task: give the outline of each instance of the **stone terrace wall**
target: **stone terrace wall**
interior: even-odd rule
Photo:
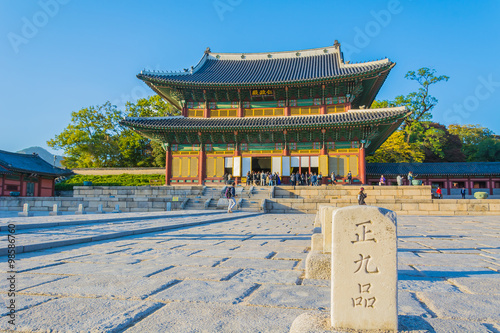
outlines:
[[[166,198],[195,196],[202,195],[205,186],[75,186],[73,194],[74,198],[98,198],[106,196],[106,197],[123,198],[134,198],[138,197],[147,198]]]
[[[372,205],[392,210],[402,215],[500,215],[500,199],[490,199],[481,200],[473,199],[431,199],[431,186],[363,186],[368,196],[366,200],[367,205]],[[316,213],[320,205],[327,204],[342,207],[357,205],[358,186],[325,186],[317,187],[298,186],[294,187],[275,187],[274,198],[267,201],[265,210],[270,213]]]
[[[142,212],[165,211],[169,201],[173,210],[179,210],[183,200],[188,197],[193,197],[201,195],[203,191],[203,186],[89,186],[74,186],[74,197],[49,197],[45,198],[35,197],[4,197],[0,198],[0,210],[7,211],[22,211],[23,203],[29,203],[31,211],[51,211],[54,204],[58,204],[60,211],[76,211],[79,204],[83,204],[85,210],[91,212],[97,211],[99,205],[103,204],[103,210],[107,212],[113,211],[117,203],[123,212]],[[178,201],[173,201],[173,197],[178,197]]]

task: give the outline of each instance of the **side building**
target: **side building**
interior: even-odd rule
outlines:
[[[35,154],[26,154],[14,153],[0,150],[0,196],[5,196],[18,195],[24,197],[45,197],[54,196],[55,182],[55,178],[73,175],[72,171],[53,166]]]
[[[338,182],[344,182],[349,171],[357,182],[366,183],[366,154],[371,154],[397,129],[409,112],[403,107],[380,109],[368,109],[395,64],[388,59],[353,64],[344,61],[338,41],[331,47],[287,52],[253,53],[215,53],[208,48],[198,64],[181,72],[142,71],[138,76],[154,91],[177,108],[182,114],[174,117],[126,118],[120,123],[153,140],[160,142],[166,151],[166,184],[189,184],[222,183],[224,174],[231,174],[237,182],[244,180],[248,171],[277,171],[286,185],[292,172],[307,173],[320,173],[324,176],[333,174]]]
[[[431,185],[435,188],[440,187],[443,189],[443,194],[459,196],[461,188],[465,188],[468,196],[478,191],[487,191],[491,195],[500,195],[500,162],[440,162],[436,163],[367,163],[367,172],[368,184],[375,185],[379,183],[380,176],[383,174],[387,181],[387,185],[397,185],[397,175],[402,176],[403,185],[408,185],[407,175],[411,171],[416,180],[421,180],[424,185]]]

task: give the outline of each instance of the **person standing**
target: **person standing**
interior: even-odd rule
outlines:
[[[398,186],[402,186],[402,179],[401,175],[398,175],[396,179],[397,180],[397,184]]]
[[[442,199],[442,191],[440,187],[441,186],[438,186],[436,192],[437,195],[439,199]]]
[[[361,187],[359,192],[358,195],[358,204],[361,205],[366,205],[365,201],[364,201],[367,196],[368,195],[364,192],[364,188],[362,187]]]
[[[348,184],[352,184],[352,173],[353,172],[349,171],[347,176],[348,182]]]
[[[262,169],[261,173],[260,178],[261,176],[260,180],[260,184],[261,186],[265,186],[266,181],[265,180],[265,173]]]
[[[412,171],[409,171],[407,178],[410,186],[412,185],[413,176]]]
[[[465,199],[466,190],[465,187],[462,187],[461,192],[460,190],[462,198],[463,199]]]
[[[236,204],[235,196],[236,198],[235,189],[234,185],[235,187],[234,181],[231,185],[226,188],[226,197],[228,200],[229,201],[228,206],[228,213],[233,213],[232,208],[237,205]]]
[[[317,179],[318,177],[318,183],[320,187],[322,184],[322,177],[323,179],[322,174],[320,171],[318,175]]]
[[[336,182],[335,177],[335,173],[332,171],[330,176],[331,180],[331,184],[334,185],[335,185],[335,180]]]
[[[247,186],[249,185],[251,180],[249,179],[251,179],[251,175],[250,171],[248,171],[246,177],[246,186]]]
[[[381,175],[379,182],[379,186],[385,185],[386,181],[386,180],[384,176],[385,175]]]

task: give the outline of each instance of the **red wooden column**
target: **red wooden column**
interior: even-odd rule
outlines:
[[[26,196],[26,194],[23,194],[24,186],[23,187],[24,179],[24,175],[22,174],[20,174],[20,196]]]
[[[327,114],[327,109],[326,105],[321,105],[320,108],[320,114]]]
[[[2,183],[0,189],[0,196],[3,196],[4,195],[5,179],[5,175],[2,175]]]
[[[489,178],[489,185],[490,191],[490,195],[493,195],[494,184],[494,180],[493,182],[491,175]]]
[[[189,116],[188,115],[188,110],[186,106],[183,106],[181,115],[185,117]]]
[[[362,146],[359,150],[358,164],[359,170],[359,177],[362,184],[366,184],[366,168],[365,151],[364,144],[362,144]]]
[[[203,185],[203,181],[206,169],[206,162],[205,153],[203,149],[203,144],[201,144],[200,150],[198,156],[198,185]]]
[[[451,191],[452,183],[449,178],[449,176],[447,176],[447,195],[451,195]]]
[[[471,177],[469,176],[467,181],[467,185],[469,186],[467,186],[469,190],[468,193],[469,195],[473,195],[472,194],[473,181],[469,178]]]
[[[170,145],[167,145],[166,150],[166,157],[165,176],[165,185],[170,185],[171,178],[172,174],[172,154],[170,149]]]

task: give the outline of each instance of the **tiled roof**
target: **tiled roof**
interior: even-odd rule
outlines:
[[[0,150],[0,174],[3,173],[7,174],[15,172],[30,173],[48,176],[60,176],[73,174],[73,171],[52,166],[40,157],[38,155],[14,153]],[[8,172],[2,172],[6,170]]]
[[[382,175],[406,175],[410,170],[415,175],[450,175],[448,176],[457,175],[500,175],[500,162],[443,162],[441,163],[367,163],[367,175],[379,177]]]
[[[301,127],[306,127],[335,126],[356,124],[356,125],[373,123],[387,121],[387,120],[404,118],[410,112],[404,107],[396,107],[394,108],[377,109],[371,110],[351,110],[341,113],[321,115],[295,116],[269,117],[249,117],[227,118],[190,118],[181,116],[169,117],[128,117],[119,122],[123,125],[139,129],[155,129],[196,130],[203,129],[207,130],[216,129],[224,129],[229,130],[246,129],[250,130],[255,129],[283,129]]]
[[[142,71],[137,77],[143,80],[158,83],[163,83],[197,85],[211,85],[236,86],[291,83],[298,82],[306,82],[339,78],[369,73],[390,68],[395,64],[386,58],[381,60],[369,62],[350,64],[343,61],[340,47],[334,47],[285,52],[257,53],[220,53],[206,52],[196,67],[183,72]]]

